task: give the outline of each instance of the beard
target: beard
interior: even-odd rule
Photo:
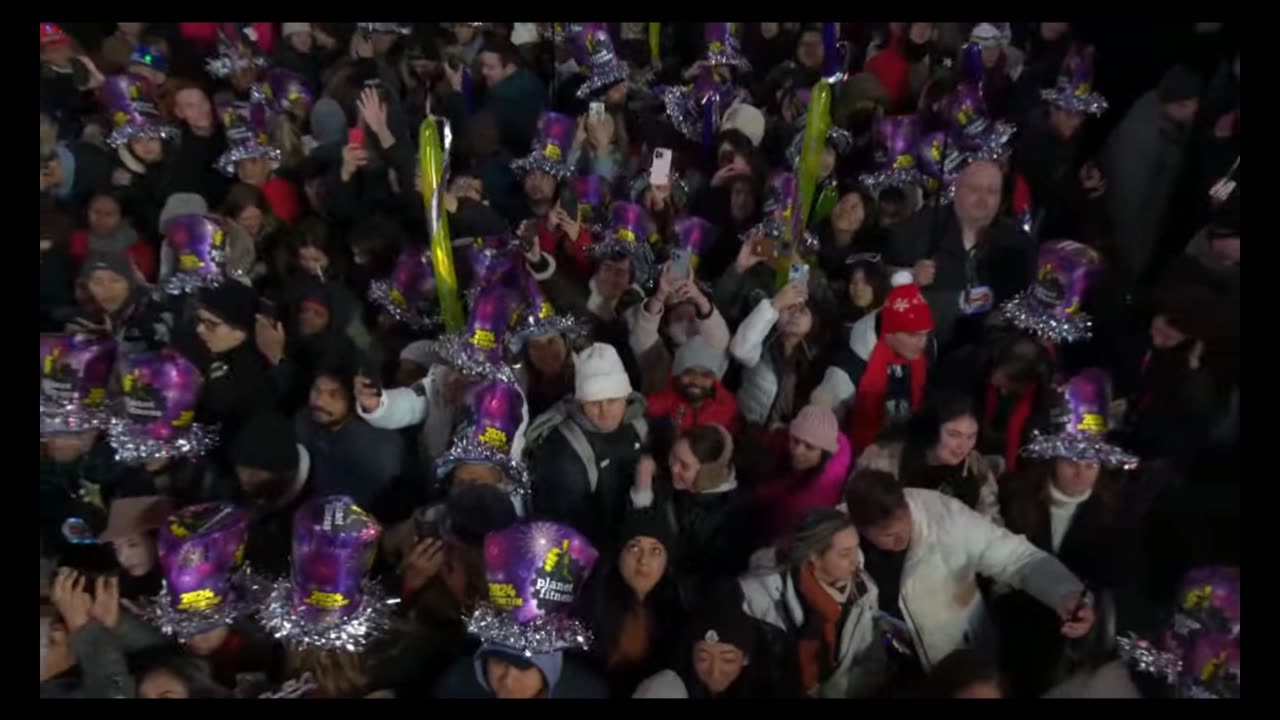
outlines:
[[[698,403],[710,397],[714,388],[707,388],[699,386],[682,384],[679,389],[680,394],[686,399],[694,403]]]

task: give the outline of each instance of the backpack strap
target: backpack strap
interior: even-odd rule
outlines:
[[[596,456],[592,447],[580,427],[574,422],[563,422],[557,426],[577,455],[581,458],[586,469],[590,490],[593,494],[597,488],[599,477],[599,469]]]

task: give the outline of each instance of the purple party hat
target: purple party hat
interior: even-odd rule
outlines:
[[[674,248],[686,250],[690,253],[690,268],[696,271],[701,258],[709,251],[714,243],[716,235],[716,229],[713,224],[700,217],[692,216],[686,216],[676,220],[674,224],[675,239]]]
[[[553,112],[545,112],[539,117],[536,134],[529,156],[512,161],[511,168],[521,177],[531,171],[540,171],[546,173],[559,180],[569,177],[571,173],[568,163],[568,157],[572,148],[577,128],[576,120],[569,116]]]
[[[589,331],[587,324],[572,315],[559,314],[543,292],[537,281],[530,272],[522,272],[522,282],[525,299],[515,325],[507,338],[513,355],[519,355],[528,339],[562,333],[571,347]]]
[[[818,249],[818,239],[813,233],[802,225],[803,216],[798,207],[798,183],[795,173],[778,171],[771,174],[766,182],[763,209],[766,216],[764,220],[746,231],[742,237],[746,240],[760,235],[777,240],[786,238],[789,234],[799,251],[803,254],[814,252]]]
[[[178,128],[163,122],[154,102],[153,90],[149,81],[139,76],[125,73],[107,77],[100,91],[102,104],[111,119],[113,129],[107,140],[112,147],[117,147],[134,139],[147,138],[170,140],[179,136]]]
[[[1099,116],[1105,112],[1108,106],[1106,99],[1098,93],[1093,91],[1093,73],[1092,54],[1073,46],[1065,57],[1056,85],[1053,89],[1041,90],[1041,97],[1053,105],[1070,111]]]
[[[942,103],[944,116],[950,130],[952,141],[959,145],[961,150],[976,159],[996,159],[1008,151],[1008,146],[1017,127],[1003,121],[990,121],[979,87],[971,83],[960,83]]]
[[[406,243],[394,267],[390,277],[371,282],[368,292],[369,299],[397,320],[419,330],[435,326],[440,323],[439,315],[434,310],[436,299],[436,280],[428,252],[410,243]]]
[[[220,172],[229,177],[235,177],[237,164],[242,160],[254,158],[266,158],[271,164],[272,171],[278,167],[281,156],[280,150],[272,146],[268,130],[275,118],[275,113],[272,107],[272,92],[267,84],[254,84],[250,101],[234,103],[229,107],[219,107],[219,115],[226,129],[227,150],[218,158],[215,165]]]
[[[160,594],[145,606],[144,616],[163,632],[183,640],[233,623],[241,616],[249,612],[260,597],[261,581],[243,566],[249,523],[248,514],[229,503],[208,503],[185,507],[170,515],[156,538],[159,563],[164,576],[164,587]]]
[[[437,462],[437,476],[444,479],[459,463],[492,465],[502,471],[507,491],[517,495],[526,495],[530,492],[528,470],[525,464],[518,456],[518,449],[524,445],[520,438],[527,420],[527,403],[518,385],[507,382],[489,381],[469,389],[467,401],[469,418],[454,436],[451,447]]]
[[[656,227],[646,210],[638,204],[625,202],[615,202],[610,207],[609,222],[592,247],[592,254],[598,258],[616,257],[620,254],[630,258],[634,269],[636,284],[645,285],[651,277],[654,263],[651,244],[656,239]]]
[[[607,179],[597,174],[576,175],[572,180],[574,192],[579,202],[580,221],[590,226],[604,221],[612,198],[612,192]]]
[[[915,158],[920,176],[928,190],[939,193],[945,202],[954,198],[955,182],[963,170],[972,159],[962,152],[956,143],[950,141],[945,131],[936,131],[924,135],[920,140]]]
[[[916,114],[880,117],[876,125],[876,149],[875,154],[879,169],[872,173],[860,175],[860,182],[876,196],[884,189],[890,187],[906,188],[921,185],[922,178],[917,168],[916,154],[919,137],[919,119]]]
[[[106,427],[111,419],[106,406],[106,391],[118,349],[113,338],[84,334],[41,334],[40,339],[40,425],[42,437],[65,433],[75,433]]]
[[[161,230],[165,237],[164,242],[171,252],[175,263],[174,273],[165,283],[165,290],[171,294],[182,294],[196,291],[200,288],[216,285],[223,281],[228,251],[228,236],[222,219],[212,215],[196,215],[178,215],[167,221]]]
[[[347,496],[332,495],[311,498],[294,513],[292,537],[292,570],[290,578],[278,581],[258,614],[259,621],[272,636],[292,649],[316,648],[324,651],[361,652],[369,641],[391,626],[391,610],[397,601],[388,598],[380,586],[367,577],[376,555],[383,527]]]
[[[738,90],[733,85],[720,82],[709,67],[695,77],[692,85],[668,86],[657,90],[663,100],[668,119],[676,129],[692,141],[703,143],[718,132],[724,113],[736,102]]]
[[[588,70],[588,77],[576,94],[579,99],[585,99],[601,91],[627,80],[627,67],[618,57],[608,31],[607,25],[603,23],[592,23],[586,25],[575,39],[575,43],[581,47],[579,64]]]
[[[530,656],[573,648],[586,649],[591,643],[591,633],[569,614],[582,593],[583,586],[597,559],[598,552],[579,532],[566,525],[550,522],[524,522],[487,534],[485,541],[485,562],[489,596],[468,619],[468,631],[486,643],[498,643]]]
[[[194,423],[195,409],[202,383],[201,374],[188,359],[173,349],[166,349],[156,353],[138,353],[121,357],[122,412],[112,419],[108,437],[118,462],[129,464],[163,459],[203,455],[218,442],[216,428]]]
[[[1101,257],[1097,251],[1080,243],[1068,240],[1060,240],[1041,244],[1038,257],[1036,280],[1032,287],[1006,302],[1000,309],[1002,316],[1018,328],[1055,343],[1068,343],[1088,339],[1091,335],[1091,318],[1081,310],[1088,291],[1101,272]]]
[[[220,79],[227,78],[240,71],[251,68],[259,70],[267,66],[267,60],[261,54],[256,31],[250,23],[218,23],[216,56],[206,60],[206,70],[212,77]]]
[[[1054,415],[1054,421],[1062,428],[1053,434],[1036,433],[1030,443],[1022,448],[1021,454],[1035,459],[1064,459],[1081,462],[1097,462],[1108,467],[1132,469],[1138,466],[1138,458],[1120,448],[1106,443],[1111,397],[1111,379],[1105,371],[1097,368],[1089,368],[1079,372],[1060,389],[1060,403]]]
[[[518,292],[498,285],[491,285],[480,289],[472,303],[468,320],[460,332],[447,334],[431,344],[444,364],[471,378],[487,378],[515,382],[514,373],[505,362],[506,336],[515,320],[520,301]]]
[[[271,68],[265,74],[265,87],[273,109],[279,113],[298,112],[305,113],[309,111],[314,102],[314,92],[308,86],[304,78],[296,73],[283,68]]]
[[[704,37],[706,45],[706,52],[703,59],[713,66],[730,66],[741,72],[747,72],[751,71],[751,65],[741,52],[739,37],[741,26],[736,23],[704,23]]]

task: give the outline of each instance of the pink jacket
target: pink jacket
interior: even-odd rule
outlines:
[[[217,23],[179,23],[179,32],[183,38],[195,45],[207,54],[213,53],[216,48],[216,29]],[[269,54],[273,48],[274,40],[274,31],[272,23],[251,23],[258,36],[258,45],[264,54]]]
[[[767,434],[765,441],[779,460],[778,471],[771,479],[757,485],[754,496],[769,541],[773,542],[791,532],[808,512],[821,507],[834,507],[841,502],[841,497],[852,462],[851,444],[843,433],[838,434],[838,450],[826,463],[814,479],[806,481],[804,474],[791,470],[788,457],[789,431],[785,428],[779,428]]]

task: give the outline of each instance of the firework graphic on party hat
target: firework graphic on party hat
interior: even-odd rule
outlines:
[[[916,114],[885,116],[877,119],[875,131],[876,142],[875,155],[878,169],[871,173],[861,175],[859,180],[875,196],[888,187],[907,188],[920,185],[922,180],[917,164],[916,154],[919,137],[919,119]]]
[[[627,67],[618,57],[608,31],[607,23],[590,23],[584,25],[581,31],[575,35],[574,43],[582,48],[574,53],[581,58],[578,64],[587,70],[588,77],[576,94],[579,99],[585,99],[601,91],[627,80]]]
[[[111,420],[108,437],[118,462],[129,464],[172,458],[201,456],[218,443],[217,428],[195,423],[195,408],[202,384],[201,374],[187,358],[175,350],[168,348],[157,353],[143,352],[120,358],[122,403],[120,411]]]
[[[1090,288],[1100,275],[1102,268],[1101,256],[1096,250],[1075,241],[1060,240],[1042,244],[1038,254],[1036,279],[1032,287],[1006,302],[1000,309],[1001,316],[1020,329],[1055,343],[1070,343],[1090,338],[1092,320],[1081,308]]]
[[[172,254],[175,264],[174,274],[165,282],[164,288],[168,293],[176,295],[193,292],[203,287],[215,286],[224,280],[228,255],[228,235],[224,219],[211,215],[190,214],[176,216],[167,221],[161,230],[164,235],[164,243]]]
[[[506,336],[515,321],[520,301],[519,294],[513,290],[499,285],[490,285],[480,289],[471,305],[468,320],[460,332],[447,334],[432,343],[431,347],[446,365],[471,378],[487,378],[515,382],[515,377],[510,366],[505,362]]]
[[[608,224],[595,234],[597,239],[591,250],[595,258],[615,258],[623,256],[631,259],[635,277],[635,283],[644,286],[652,276],[654,261],[651,245],[657,238],[656,226],[646,210],[638,204],[625,202],[614,202],[610,208]]]
[[[367,297],[378,307],[388,312],[391,316],[417,330],[438,326],[442,322],[435,305],[436,293],[436,280],[429,253],[411,243],[406,243],[389,277],[371,282]]]
[[[332,495],[309,499],[293,516],[291,576],[275,584],[258,615],[258,620],[271,635],[293,649],[315,648],[326,651],[361,652],[368,642],[386,631],[392,624],[391,612],[397,600],[389,598],[379,585],[368,577],[376,555],[383,527],[348,496]]]
[[[960,83],[943,102],[943,112],[951,132],[951,139],[972,159],[996,160],[1008,152],[1010,143],[1017,127],[1001,120],[993,121],[989,118],[978,86],[971,83]]]
[[[485,562],[489,593],[487,602],[482,602],[468,620],[468,631],[486,643],[497,643],[527,656],[550,653],[572,648],[586,649],[591,643],[590,631],[569,615],[598,556],[596,549],[576,530],[566,525],[550,522],[524,522],[487,534],[485,541]]]
[[[219,115],[226,129],[227,149],[218,159],[215,164],[218,170],[228,177],[235,177],[238,163],[245,159],[262,158],[268,160],[273,171],[280,165],[281,153],[279,149],[271,145],[269,130],[277,115],[272,107],[272,92],[267,84],[255,84],[251,90],[249,102],[237,102],[227,106],[219,107]]]
[[[1104,466],[1128,469],[1136,468],[1139,461],[1136,456],[1107,442],[1111,395],[1111,380],[1106,371],[1096,368],[1088,368],[1073,376],[1059,391],[1060,396],[1053,420],[1060,428],[1055,434],[1036,433],[1030,443],[1022,448],[1021,455],[1037,459],[1064,459],[1079,462],[1096,462]]]
[[[241,616],[249,613],[261,597],[262,581],[243,564],[249,524],[248,514],[229,503],[206,503],[186,507],[171,514],[160,530],[157,539],[157,550],[164,581],[163,590],[142,608],[144,617],[164,633],[182,640],[232,624]]]
[[[74,433],[105,427],[109,424],[110,417],[107,411],[106,394],[109,378],[116,359],[117,346],[113,338],[84,334],[40,334],[40,425],[42,438],[57,434]]]
[[[522,435],[528,414],[526,399],[517,384],[490,380],[468,390],[467,405],[469,418],[455,435],[449,449],[437,462],[437,477],[444,479],[459,463],[491,465],[502,471],[506,491],[518,495],[527,495],[531,489],[528,468],[518,455],[523,445]]]

